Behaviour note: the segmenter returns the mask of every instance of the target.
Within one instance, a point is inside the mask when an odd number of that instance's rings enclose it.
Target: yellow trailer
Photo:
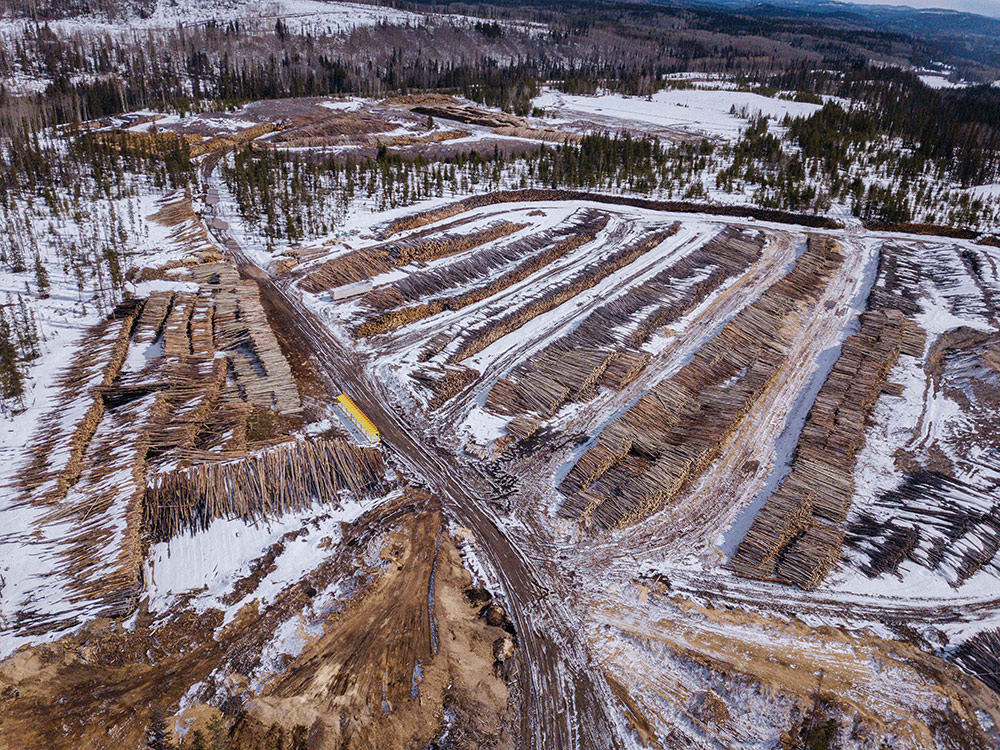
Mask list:
[[[371,443],[376,443],[380,441],[380,434],[376,427],[354,402],[351,398],[342,392],[337,398],[338,405]]]

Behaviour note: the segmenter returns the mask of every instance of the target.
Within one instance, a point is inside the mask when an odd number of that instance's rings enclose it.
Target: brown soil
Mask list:
[[[507,687],[494,668],[493,643],[504,636],[503,630],[477,617],[478,608],[464,596],[472,581],[452,541],[440,531],[440,517],[425,515],[410,528],[391,535],[384,555],[394,570],[366,593],[364,601],[327,630],[253,706],[263,722],[310,726],[310,737],[322,748],[381,748],[424,747],[442,735],[446,706],[455,723],[452,729],[481,747],[513,747],[516,724],[507,713]],[[433,617],[428,619],[428,592],[433,580]]]
[[[297,736],[308,726],[310,748],[425,746],[443,735],[446,704],[453,724],[449,736],[473,738],[483,747],[510,747],[520,718],[509,711],[507,686],[494,670],[493,643],[505,633],[477,616],[480,608],[464,597],[471,582],[454,544],[441,527],[440,514],[427,497],[412,494],[346,527],[342,544],[331,547],[327,560],[262,609],[250,593],[233,623],[218,631],[223,615],[215,609],[199,614],[182,608],[166,622],[154,622],[148,613],[140,612],[131,632],[114,621],[102,621],[53,643],[24,649],[0,666],[0,747],[11,750],[112,749],[138,747],[144,743],[151,712],[160,710],[172,727],[179,701],[193,684],[203,683],[196,697],[222,707],[230,727],[231,750],[253,747],[264,737]],[[260,664],[260,653],[279,625],[307,605],[314,593],[340,580],[364,583],[341,611],[328,616],[324,629],[258,698],[246,692],[249,677]],[[187,729],[202,728],[218,711],[197,701],[182,715]],[[422,664],[423,679],[413,685],[416,663]]]

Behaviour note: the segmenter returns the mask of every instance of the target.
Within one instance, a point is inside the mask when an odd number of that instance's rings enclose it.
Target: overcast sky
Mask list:
[[[905,5],[916,8],[945,8],[976,13],[1000,18],[1000,0],[847,0],[864,4]]]

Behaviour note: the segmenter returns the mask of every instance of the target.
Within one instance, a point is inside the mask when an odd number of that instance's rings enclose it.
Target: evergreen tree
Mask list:
[[[11,335],[10,326],[2,306],[0,306],[0,395],[4,400],[11,399],[21,400],[24,391],[23,376],[20,369],[16,348]]]
[[[150,721],[147,734],[146,750],[172,750],[173,746],[168,737],[168,733],[165,721],[162,713],[159,708],[154,708],[150,716]]]

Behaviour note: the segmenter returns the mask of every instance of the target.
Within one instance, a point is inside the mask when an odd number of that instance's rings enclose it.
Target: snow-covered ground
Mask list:
[[[930,73],[926,73],[918,76],[924,84],[933,89],[941,89],[962,88],[969,85],[963,81],[954,82],[948,79],[945,75]]]
[[[533,100],[533,106],[553,114],[557,122],[568,123],[579,121],[594,124],[595,129],[612,130],[647,125],[664,131],[709,136],[735,141],[748,124],[748,119],[760,114],[778,121],[788,115],[792,117],[807,116],[822,108],[817,104],[802,103],[723,88],[692,88],[660,91],[649,97],[631,97],[618,94],[605,94],[594,96],[568,95],[549,88]]]
[[[176,229],[148,219],[158,210],[161,194],[151,189],[135,198],[91,204],[88,211],[78,214],[79,220],[65,218],[48,222],[53,232],[41,232],[43,225],[36,219],[37,245],[40,260],[48,272],[49,286],[46,297],[39,294],[35,271],[29,258],[27,270],[17,273],[0,266],[0,302],[15,301],[18,294],[24,295],[34,315],[39,335],[40,356],[26,364],[25,393],[20,402],[7,405],[17,413],[5,415],[0,427],[0,483],[6,483],[18,465],[16,457],[27,441],[40,416],[48,410],[55,395],[53,385],[55,378],[68,362],[76,342],[87,328],[101,320],[108,311],[107,304],[96,299],[95,287],[100,280],[78,275],[61,254],[67,246],[80,242],[81,236],[105,233],[108,216],[112,213],[124,220],[130,248],[126,267],[156,267],[186,255],[187,248],[173,241],[171,235]]]
[[[57,35],[62,37],[106,35],[130,38],[150,32],[166,32],[182,27],[200,26],[210,22],[224,23],[238,21],[251,29],[272,30],[279,18],[289,32],[315,36],[339,34],[359,28],[380,25],[417,26],[428,23],[451,23],[470,25],[481,19],[458,14],[420,13],[402,10],[385,5],[328,0],[157,0],[154,10],[146,16],[134,15],[124,18],[111,18],[95,15],[87,15],[47,22],[47,26]],[[0,16],[0,36],[24,33],[30,22]],[[500,20],[499,25],[514,27],[533,33],[544,30],[544,26],[538,23]]]
[[[57,35],[66,36],[102,34],[132,36],[137,32],[168,31],[180,26],[195,26],[210,22],[249,21],[274,22],[280,18],[288,25],[289,30],[314,33],[338,33],[364,26],[383,24],[419,24],[426,16],[388,7],[358,3],[315,0],[230,0],[222,2],[215,0],[158,0],[153,12],[146,17],[132,16],[124,24],[121,19],[109,19],[97,16],[82,16],[49,22],[48,26]],[[24,22],[7,19],[4,24],[9,32],[17,31]]]
[[[290,512],[271,520],[261,520],[251,525],[239,519],[216,519],[206,530],[177,536],[166,542],[157,543],[150,548],[144,567],[144,589],[151,612],[169,615],[179,596],[184,597],[198,611],[214,608],[225,612],[223,626],[231,621],[242,606],[253,600],[268,605],[284,588],[301,580],[328,556],[330,547],[338,543],[342,535],[342,524],[352,522],[384,499],[379,498],[362,502],[347,501],[339,508],[317,504],[303,511]],[[242,578],[250,574],[254,562],[259,560],[268,548],[280,543],[280,552],[275,548],[274,566],[251,591],[233,602],[233,586]]]

